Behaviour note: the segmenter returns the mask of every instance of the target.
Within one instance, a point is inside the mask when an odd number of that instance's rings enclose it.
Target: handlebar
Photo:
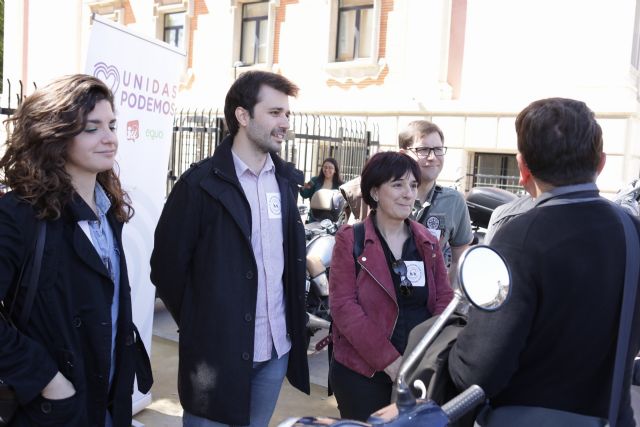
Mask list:
[[[472,385],[463,392],[446,403],[441,408],[448,418],[450,423],[455,422],[473,408],[482,402],[485,398],[485,394],[482,388],[477,385]]]

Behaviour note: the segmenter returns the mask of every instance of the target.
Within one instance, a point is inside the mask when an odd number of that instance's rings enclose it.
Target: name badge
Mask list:
[[[282,218],[281,211],[281,201],[279,192],[267,192],[265,196],[266,198],[266,202],[268,213],[268,219],[278,219]]]
[[[407,279],[409,279],[414,287],[424,287],[426,284],[424,265],[423,261],[404,261],[407,268]]]

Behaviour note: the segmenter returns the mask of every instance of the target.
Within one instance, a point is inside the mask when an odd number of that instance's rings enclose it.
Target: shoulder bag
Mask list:
[[[38,283],[44,250],[44,244],[46,232],[46,220],[39,220],[37,227],[37,235],[35,245],[35,255],[33,259],[32,269],[27,283],[23,283],[25,280],[24,275],[29,260],[28,256],[22,267],[16,286],[13,300],[7,313],[3,310],[4,306],[0,304],[0,317],[12,327],[18,330],[26,328],[33,304]],[[17,398],[13,389],[10,385],[4,383],[0,379],[0,427],[9,425],[19,406]],[[26,294],[24,303],[20,313],[19,320],[16,324],[12,319],[18,292],[23,286],[26,287]]]

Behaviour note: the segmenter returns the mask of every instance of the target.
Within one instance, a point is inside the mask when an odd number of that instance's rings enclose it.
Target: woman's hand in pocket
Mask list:
[[[76,391],[72,383],[58,371],[54,377],[47,385],[42,391],[41,394],[45,399],[54,400],[59,400],[68,398],[75,395]]]

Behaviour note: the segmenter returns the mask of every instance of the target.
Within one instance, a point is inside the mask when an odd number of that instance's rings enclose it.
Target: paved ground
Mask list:
[[[134,417],[135,421],[149,427],[182,427],[182,409],[179,403],[176,386],[178,361],[178,350],[176,326],[160,300],[156,300],[151,358],[154,375],[154,385],[151,391],[153,400],[149,406]],[[337,406],[334,397],[327,397],[326,381],[328,368],[326,350],[309,356],[311,383],[311,396],[306,395],[293,388],[285,380],[270,427],[274,427],[283,420],[289,417],[311,415],[338,416]]]

